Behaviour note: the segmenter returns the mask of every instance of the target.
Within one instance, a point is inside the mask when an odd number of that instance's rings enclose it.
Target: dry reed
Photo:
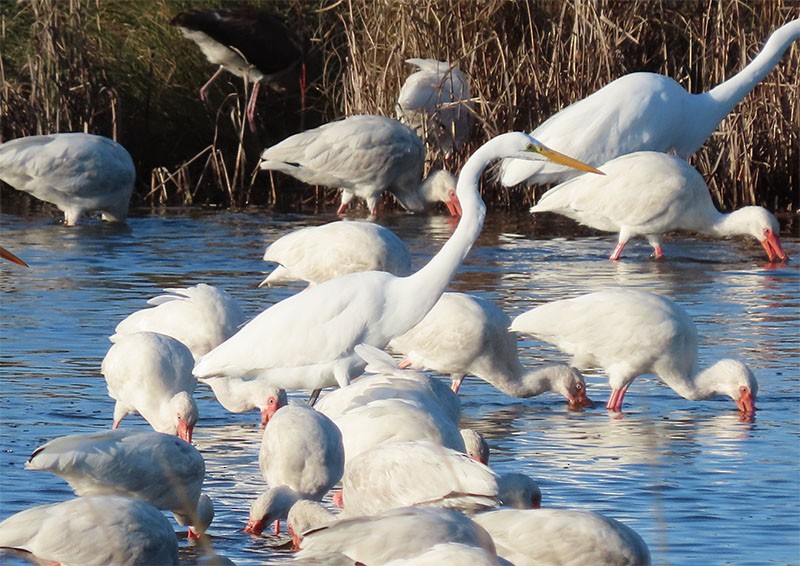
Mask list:
[[[491,136],[513,129],[530,130],[559,109],[586,96],[625,73],[651,71],[672,76],[691,92],[705,91],[739,71],[756,54],[771,31],[800,14],[797,5],[789,0],[639,1],[583,0],[548,1],[518,0],[309,0],[252,2],[282,14],[310,38],[308,107],[300,113],[298,92],[270,93],[259,101],[260,126],[256,135],[247,132],[241,115],[247,88],[230,74],[212,90],[210,106],[200,102],[196,92],[213,70],[195,47],[168,24],[173,14],[194,4],[188,1],[104,2],[97,0],[26,0],[4,8],[0,17],[0,133],[3,139],[48,132],[84,130],[119,139],[133,155],[139,172],[138,202],[149,205],[207,203],[227,205],[269,204],[282,208],[328,205],[335,200],[335,190],[276,190],[271,177],[256,170],[259,150],[298,130],[352,114],[373,113],[392,116],[399,87],[410,72],[403,61],[410,57],[429,57],[454,62],[469,76],[476,101],[476,124],[470,141],[454,158],[458,168],[473,150]],[[724,209],[759,203],[779,212],[800,208],[800,115],[800,46],[794,46],[784,56],[778,67],[732,112],[692,160],[708,182],[715,200]],[[531,188],[505,189],[487,182],[483,194],[490,206],[521,210],[537,198]],[[280,176],[279,185],[303,186]],[[204,6],[232,5],[216,1]]]

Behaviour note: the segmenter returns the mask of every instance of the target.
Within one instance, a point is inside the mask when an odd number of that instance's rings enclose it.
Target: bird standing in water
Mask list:
[[[305,62],[306,45],[279,17],[267,11],[250,7],[226,9],[195,9],[180,13],[171,20],[172,25],[178,27],[185,37],[195,42],[209,61],[220,66],[200,90],[200,98],[205,101],[209,87],[224,69],[254,85],[246,108],[246,114],[250,127],[254,131],[255,107],[261,83],[277,91],[285,91],[288,80],[299,70],[301,94],[301,107],[305,106],[304,96],[306,83]]]

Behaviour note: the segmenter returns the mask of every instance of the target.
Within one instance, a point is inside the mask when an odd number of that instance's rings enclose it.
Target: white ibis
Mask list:
[[[439,201],[445,203],[452,215],[458,215],[460,208],[456,191],[456,179],[449,173],[441,170],[433,172],[422,181],[425,158],[424,144],[412,129],[395,119],[371,115],[357,115],[296,134],[264,150],[261,156],[260,169],[280,171],[309,184],[337,187],[342,189],[341,204],[337,212],[342,215],[355,195],[366,200],[369,211],[375,217],[378,213],[378,205],[383,192],[387,190],[393,194],[405,209],[414,212],[423,212]]]
[[[222,289],[203,283],[185,288],[174,288],[164,289],[165,294],[151,298],[146,302],[153,307],[142,309],[131,314],[118,324],[115,330],[116,335],[121,335],[144,331],[155,332],[176,338],[190,349],[195,361],[234,334],[247,319],[236,300]]]
[[[115,401],[113,429],[118,428],[125,415],[139,413],[158,432],[176,434],[190,443],[198,415],[198,408],[192,396],[197,383],[192,374],[194,360],[190,351],[183,343],[171,337],[153,332],[137,332],[113,336],[114,342],[102,362],[101,369],[108,387],[108,393]]]
[[[631,237],[645,236],[653,247],[653,257],[660,258],[664,256],[660,236],[664,233],[681,230],[699,232],[718,237],[738,235],[751,235],[760,242],[770,261],[786,261],[788,257],[781,247],[779,236],[780,228],[777,219],[761,206],[747,206],[729,213],[720,213],[714,205],[705,182],[697,170],[681,158],[658,152],[637,152],[618,157],[601,166],[606,176],[581,176],[565,182],[547,191],[536,205],[529,210],[533,213],[552,212],[563,215],[598,230],[619,232],[618,242],[610,257],[613,262],[620,258],[625,245]]]
[[[411,58],[405,61],[409,64],[415,66],[418,70],[408,76],[401,88],[396,107],[396,117],[416,131],[420,137],[441,150],[446,157],[450,157],[456,149],[468,140],[473,120],[473,104],[467,77],[457,66],[432,59]]]
[[[614,566],[646,566],[650,564],[650,554],[647,545],[638,533],[622,523],[594,512],[556,509],[500,509],[476,515],[473,520],[488,531],[495,543],[498,556],[518,566],[532,566],[540,564],[600,564]]]
[[[159,509],[171,510],[182,524],[191,525],[190,532],[197,536],[207,528],[213,518],[213,505],[208,497],[202,497],[200,493],[205,475],[205,463],[199,451],[190,444],[174,436],[155,432],[142,432],[119,430],[76,434],[56,438],[36,449],[25,465],[25,469],[48,471],[64,479],[78,496],[119,495],[147,501]]]
[[[84,214],[93,211],[101,212],[103,221],[124,222],[127,216],[130,198],[134,188],[135,170],[131,157],[124,147],[109,138],[83,133],[57,133],[49,135],[32,136],[14,139],[0,144],[0,179],[16,189],[26,192],[38,199],[56,205],[65,215],[64,223],[68,226],[76,225]]]
[[[245,531],[252,534],[260,535],[266,523],[285,519],[291,506],[300,499],[320,500],[341,478],[344,468],[344,451],[341,432],[328,417],[305,405],[288,405],[277,412],[266,425],[259,453],[259,466],[270,489],[251,505],[250,518]]]
[[[407,245],[389,229],[370,222],[340,221],[317,226],[303,228],[289,233],[272,242],[266,249],[263,260],[279,264],[259,286],[272,285],[294,281],[307,281],[311,286],[351,272],[375,270],[384,271],[400,276],[405,276],[411,273],[411,258]]]
[[[178,565],[178,543],[172,527],[166,517],[147,502],[120,496],[101,495],[75,498],[67,501],[34,507],[18,513],[0,522],[0,547],[25,550],[41,561],[66,565],[105,566],[112,564],[143,564]]]
[[[624,75],[588,97],[569,106],[552,116],[530,134],[548,145],[594,166],[599,166],[619,156],[638,151],[673,152],[686,159],[699,149],[729,112],[777,65],[783,54],[800,36],[800,19],[795,19],[778,28],[768,39],[761,51],[742,71],[707,92],[691,94],[672,78],[657,74],[641,72]],[[515,160],[503,160],[500,177],[503,185],[562,182],[575,176],[574,172],[564,168]]]
[[[267,11],[250,6],[226,9],[194,9],[179,13],[170,22],[179,29],[185,37],[195,42],[209,61],[219,67],[209,80],[200,90],[200,98],[205,101],[209,87],[224,69],[254,84],[246,109],[246,115],[252,131],[254,128],[255,107],[261,83],[277,91],[285,90],[288,78],[296,76],[299,71],[302,106],[304,107],[304,97],[306,81],[305,62],[306,44],[284,22],[281,18]]]
[[[597,292],[544,304],[515,318],[510,328],[552,344],[573,357],[571,365],[582,368],[601,367],[607,373],[612,392],[607,404],[608,411],[621,411],[624,396],[634,379],[641,374],[654,374],[682,397],[692,400],[702,400],[724,394],[735,401],[740,411],[746,415],[755,414],[758,383],[748,366],[738,360],[724,359],[701,371],[697,364],[698,344],[696,327],[688,313],[680,306],[666,297],[648,292],[630,289],[618,289]]]
[[[508,331],[511,320],[502,310],[489,301],[468,294],[445,292],[421,322],[404,334],[393,339],[389,345],[390,349],[403,355],[406,360],[403,365],[450,375],[452,391],[458,392],[465,376],[469,374],[477,376],[508,395],[528,398],[550,391],[555,391],[565,397],[573,410],[592,404],[586,395],[585,381],[579,371],[562,364],[550,364],[535,368],[525,368],[519,360],[516,335]]]
[[[299,533],[301,551],[296,554],[298,559],[306,558],[310,559],[325,554],[341,554],[356,562],[366,564],[386,564],[394,560],[415,558],[439,543],[459,543],[471,547],[479,548],[496,558],[494,543],[484,529],[456,510],[425,507],[409,507],[394,509],[371,515],[328,521],[321,514],[323,525],[315,525],[302,519],[299,512],[309,512],[309,506],[293,512],[294,522],[309,525],[310,529]]]
[[[232,337],[204,356],[195,366],[194,373],[198,378],[221,377],[256,378],[283,389],[319,389],[333,385],[346,386],[352,378],[362,374],[366,363],[353,349],[363,343],[382,350],[392,338],[407,331],[421,320],[437,301],[471,248],[482,227],[486,210],[477,189],[479,177],[489,163],[503,156],[518,155],[557,160],[596,171],[542,146],[526,134],[515,132],[499,136],[486,143],[473,154],[462,169],[457,190],[464,214],[450,238],[428,264],[412,275],[401,277],[378,271],[352,273],[330,280],[292,296],[270,307],[248,323]]]

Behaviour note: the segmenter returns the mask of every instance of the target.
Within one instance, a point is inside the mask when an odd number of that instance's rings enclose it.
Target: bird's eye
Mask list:
[[[274,398],[270,398],[268,401],[269,406],[270,405],[274,405],[275,401],[275,399]]]
[[[748,390],[749,389],[745,386],[740,386],[739,390],[741,394],[742,393],[746,393]]]
[[[576,389],[579,391],[583,388],[582,383],[581,385],[580,383],[576,385]]]

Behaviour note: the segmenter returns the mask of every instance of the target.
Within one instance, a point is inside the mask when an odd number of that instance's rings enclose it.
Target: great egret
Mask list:
[[[687,312],[672,300],[657,294],[629,289],[616,289],[596,292],[569,299],[563,299],[544,304],[515,318],[511,330],[532,335],[557,347],[573,357],[571,365],[584,369],[599,366],[607,373],[612,390],[607,405],[609,411],[620,412],[626,391],[637,376],[644,374],[654,374],[681,396],[690,400],[704,400],[717,395],[726,395],[735,401],[740,411],[746,415],[754,415],[759,383],[748,367],[738,360],[723,359],[701,371],[697,366],[698,343],[696,327]]]
[[[183,35],[197,44],[210,63],[220,66],[200,91],[200,98],[205,102],[208,89],[224,69],[254,85],[246,108],[246,114],[250,127],[254,130],[255,107],[261,83],[277,91],[283,91],[288,78],[293,77],[299,68],[301,96],[304,97],[306,79],[304,58],[306,50],[305,45],[292,30],[288,28],[282,19],[264,10],[250,7],[240,7],[228,9],[194,9],[180,13],[172,19],[171,24],[179,28]]]
[[[451,156],[457,148],[468,140],[473,120],[473,104],[467,77],[458,67],[432,59],[411,58],[405,61],[419,69],[408,77],[401,88],[396,107],[396,113],[399,120],[413,128],[423,140],[428,140],[429,144],[440,149],[446,157]]]
[[[354,196],[365,199],[371,215],[377,215],[379,200],[384,190],[390,191],[407,210],[420,213],[437,202],[444,202],[453,216],[460,212],[455,187],[455,178],[446,171],[434,171],[425,180],[421,181],[425,157],[424,144],[412,130],[395,119],[370,115],[359,115],[326,124],[294,135],[264,150],[261,156],[260,169],[281,171],[306,183],[342,188],[341,204],[337,213],[343,214]]]
[[[122,222],[126,219],[130,197],[134,188],[135,172],[133,161],[125,148],[113,140],[100,136],[82,133],[59,133],[49,135],[22,137],[0,144],[0,179],[17,189],[28,193],[40,200],[54,204],[65,213],[65,224],[69,226],[75,225],[83,214],[92,211],[101,211],[103,220]]]
[[[78,564],[85,566],[105,566],[111,564],[147,564],[178,565],[178,543],[172,527],[166,517],[147,502],[120,496],[103,495],[88,497],[81,497],[57,503],[37,506],[18,513],[0,522],[0,547],[20,549],[47,563]]]
[[[671,231],[686,230],[718,236],[751,235],[761,243],[770,261],[784,261],[789,258],[780,245],[778,220],[769,212],[760,206],[750,206],[728,213],[720,213],[713,204],[706,184],[702,177],[694,168],[681,158],[658,152],[635,152],[614,159],[601,166],[606,176],[586,175],[571,179],[547,191],[535,206],[530,209],[531,213],[550,212],[561,214],[596,229],[619,232],[618,243],[609,259],[618,260],[626,243],[631,237],[645,236],[653,247],[655,258],[663,257],[660,235]]]
[[[489,162],[502,157],[523,154],[535,158],[556,160],[592,171],[597,171],[545,147],[526,134],[515,132],[496,137],[477,150],[463,167],[457,189],[464,215],[450,238],[428,264],[410,276],[400,277],[377,271],[353,273],[327,281],[273,305],[248,323],[235,335],[203,357],[195,366],[194,373],[198,378],[221,377],[251,377],[285,389],[319,389],[337,384],[343,387],[363,372],[366,362],[353,351],[356,346],[363,343],[381,349],[393,338],[407,331],[421,320],[439,298],[479,235],[486,210],[478,192],[478,179]]]
[[[784,52],[800,37],[800,19],[796,19],[779,28],[769,37],[760,53],[740,72],[707,92],[692,95],[672,78],[658,74],[641,72],[622,76],[588,97],[569,106],[552,116],[530,134],[547,145],[597,167],[618,156],[637,151],[649,150],[675,153],[685,158],[697,151],[730,111],[776,66]],[[507,159],[501,164],[500,180],[504,186],[513,186],[524,182],[528,184],[562,182],[577,175],[574,171],[551,165]]]

